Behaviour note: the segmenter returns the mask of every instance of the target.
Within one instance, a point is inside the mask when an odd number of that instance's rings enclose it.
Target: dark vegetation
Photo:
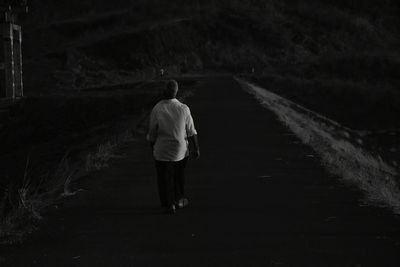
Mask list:
[[[321,1],[269,0],[230,1],[226,0],[113,0],[30,0],[31,11],[24,21],[25,94],[30,96],[13,108],[12,115],[0,130],[2,166],[0,198],[0,217],[19,207],[26,211],[25,191],[27,162],[32,166],[41,166],[36,173],[29,171],[31,177],[36,176],[35,190],[50,191],[38,183],[42,176],[52,180],[57,170],[71,169],[72,163],[89,157],[91,162],[113,145],[96,148],[100,144],[107,143],[110,135],[115,135],[128,129],[123,122],[138,118],[143,109],[149,108],[156,98],[153,86],[142,87],[142,81],[155,79],[161,67],[170,75],[208,71],[226,71],[241,75],[265,87],[352,128],[363,130],[391,129],[400,127],[400,55],[398,48],[400,32],[400,6],[396,0],[325,0]],[[93,150],[100,153],[89,154]]]
[[[400,75],[399,37],[400,31],[399,5],[397,1],[354,0],[322,1],[269,0],[235,1],[219,0],[197,1],[127,0],[111,1],[46,1],[32,0],[32,11],[26,23],[26,36],[28,93],[51,93],[116,83],[129,79],[138,79],[155,76],[160,68],[165,68],[171,73],[216,69],[249,74],[255,69],[251,78],[272,90],[299,102],[353,128],[364,129],[398,128],[400,121],[395,119],[400,113],[399,79]]]
[[[109,160],[113,158],[113,153],[118,144],[128,140],[146,112],[155,102],[158,98],[162,83],[154,83],[148,84],[132,84],[130,89],[107,91],[93,91],[86,95],[73,96],[29,97],[23,100],[13,107],[7,120],[3,120],[4,128],[0,133],[2,141],[0,159],[0,242],[18,242],[41,218],[43,213],[61,197],[67,196],[75,192],[75,183],[82,177],[107,165]]]

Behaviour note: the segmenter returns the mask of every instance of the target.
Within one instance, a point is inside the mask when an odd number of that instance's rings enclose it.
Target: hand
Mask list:
[[[198,159],[200,158],[200,150],[197,150],[193,152],[193,158],[197,160]]]

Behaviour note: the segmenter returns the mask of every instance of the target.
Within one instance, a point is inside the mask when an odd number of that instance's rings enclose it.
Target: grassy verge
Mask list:
[[[138,122],[147,114],[145,112],[132,117],[132,120],[125,121],[118,124],[118,127],[108,130],[95,138],[97,140],[104,140],[103,143],[97,144],[93,142],[88,143],[87,140],[81,140],[82,150],[78,151],[73,147],[67,152],[63,156],[58,162],[47,162],[44,166],[40,166],[43,160],[47,160],[42,158],[31,159],[31,155],[28,155],[23,172],[22,177],[13,177],[3,189],[2,199],[0,201],[0,243],[7,244],[21,242],[26,235],[35,230],[49,207],[62,200],[63,198],[72,196],[79,192],[81,189],[75,187],[76,182],[82,177],[87,175],[91,172],[100,170],[108,166],[110,160],[116,157],[115,152],[121,144],[132,138],[132,133],[135,129]],[[74,141],[74,146],[78,145]],[[47,152],[52,154],[52,150]]]
[[[398,170],[372,154],[362,146],[362,142],[358,141],[359,137],[355,135],[350,129],[342,126],[338,123],[320,115],[284,98],[264,89],[240,80],[238,81],[244,89],[255,96],[262,104],[262,105],[276,113],[279,119],[283,122],[306,144],[310,145],[320,156],[330,172],[341,177],[345,180],[355,184],[364,191],[369,202],[378,205],[389,207],[396,213],[400,214],[400,196],[399,177]]]
[[[71,192],[70,185],[71,182],[77,172],[77,168],[71,164],[67,157],[63,158],[53,172],[41,177],[37,180],[31,173],[30,159],[28,157],[25,168],[22,183],[18,189],[16,196],[13,196],[11,190],[7,188],[0,203],[0,243],[13,243],[20,242],[25,235],[36,229],[36,223],[42,219],[42,212],[49,206],[61,198],[67,196],[74,194],[76,192]]]
[[[337,122],[353,132],[365,148],[376,157],[381,157],[391,165],[395,167],[399,166],[400,150],[400,126],[398,118],[400,114],[400,93],[395,86],[396,79],[390,79],[389,66],[383,67],[386,77],[379,77],[373,73],[380,70],[372,67],[364,66],[364,74],[360,74],[361,70],[352,71],[353,67],[331,62],[330,68],[343,69],[342,75],[347,72],[352,79],[348,79],[338,74],[322,75],[323,70],[318,70],[319,74],[312,77],[301,71],[297,74],[286,73],[281,75],[272,70],[269,74],[255,75],[245,75],[246,80],[251,81],[275,93]],[[370,64],[378,64],[386,58],[376,58],[374,59],[362,59]],[[347,64],[357,64],[360,60],[348,58]],[[390,59],[381,66],[393,64]],[[361,80],[363,75],[370,78],[370,80]],[[354,77],[360,75],[359,79]]]

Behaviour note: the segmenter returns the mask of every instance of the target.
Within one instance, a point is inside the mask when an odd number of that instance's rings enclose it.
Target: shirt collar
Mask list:
[[[163,99],[164,102],[175,102],[179,101],[175,98],[171,98],[173,99]]]

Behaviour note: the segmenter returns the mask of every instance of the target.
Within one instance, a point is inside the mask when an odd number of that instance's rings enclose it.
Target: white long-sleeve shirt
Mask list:
[[[147,135],[147,140],[151,142],[155,142],[153,154],[155,159],[161,161],[179,161],[188,156],[188,137],[190,137],[197,134],[189,107],[174,98],[174,99],[163,100],[156,104],[151,113],[150,120],[149,131]]]

